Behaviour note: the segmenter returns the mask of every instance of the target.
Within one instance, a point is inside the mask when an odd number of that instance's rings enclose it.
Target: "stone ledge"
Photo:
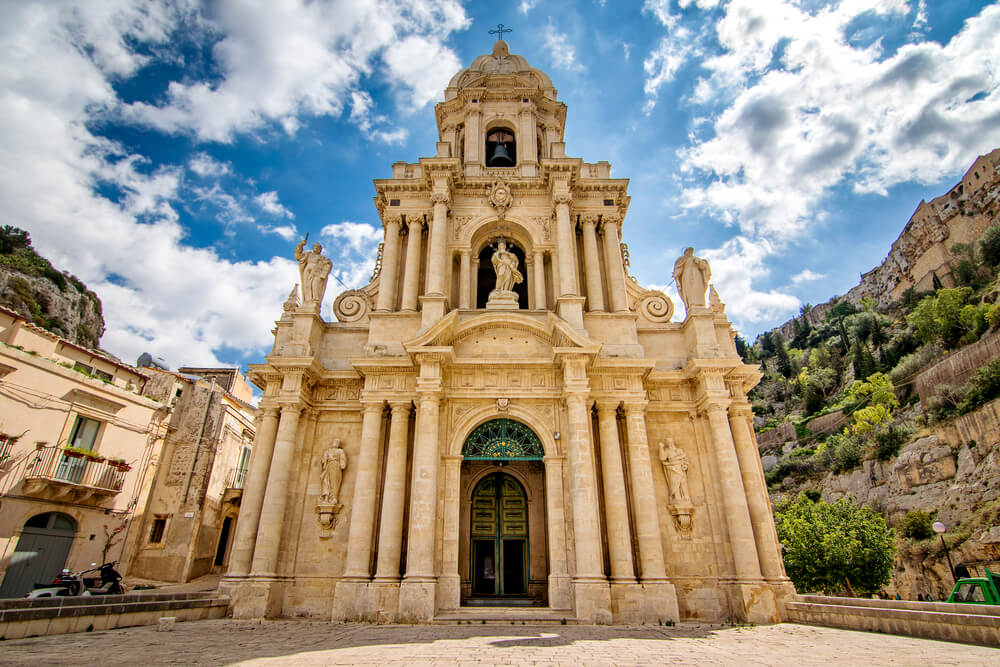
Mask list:
[[[1000,647],[1000,609],[981,605],[965,605],[944,603],[891,601],[842,598],[826,598],[819,596],[800,596],[786,604],[786,614],[788,622],[885,633]],[[975,607],[968,611],[963,607]]]

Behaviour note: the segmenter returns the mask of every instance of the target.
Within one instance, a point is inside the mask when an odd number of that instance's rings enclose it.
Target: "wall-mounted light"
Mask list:
[[[557,431],[553,433],[553,436],[554,440],[560,440],[561,436],[561,432]]]

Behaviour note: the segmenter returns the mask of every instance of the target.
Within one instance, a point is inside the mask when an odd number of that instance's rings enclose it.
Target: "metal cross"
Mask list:
[[[496,30],[490,30],[488,34],[497,34],[499,40],[503,40],[503,34],[506,32],[512,32],[512,29],[506,28],[505,29],[504,24],[500,23]]]

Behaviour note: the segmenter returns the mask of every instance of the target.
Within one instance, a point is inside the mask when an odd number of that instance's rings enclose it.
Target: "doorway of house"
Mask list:
[[[473,493],[470,519],[472,591],[473,597],[500,598],[526,598],[528,594],[528,508],[525,490],[513,476],[498,472],[485,476],[476,486]]]
[[[75,535],[76,523],[72,517],[58,512],[50,512],[37,515],[28,519],[25,523],[0,588],[0,597],[21,597],[33,590],[35,583],[50,583],[63,570]]]

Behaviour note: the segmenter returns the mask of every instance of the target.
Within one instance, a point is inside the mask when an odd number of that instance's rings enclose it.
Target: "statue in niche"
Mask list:
[[[347,464],[346,454],[341,447],[341,439],[335,439],[320,459],[321,473],[321,502],[332,505],[340,504],[338,498],[344,470]]]
[[[497,248],[493,254],[491,260],[496,273],[496,283],[495,290],[509,292],[513,290],[513,285],[523,282],[523,276],[518,269],[518,259],[515,254],[507,250],[505,241],[500,240]]]
[[[689,314],[692,307],[706,305],[706,292],[711,275],[711,271],[708,261],[695,256],[693,247],[688,247],[680,258],[676,261],[673,272],[679,294]]]
[[[314,243],[312,251],[304,251],[306,239],[304,239],[295,247],[294,256],[299,263],[302,297],[303,303],[308,304],[320,303],[324,295],[329,274],[332,269],[332,260],[322,255],[322,247],[320,243]]]
[[[675,503],[686,504],[690,503],[690,499],[687,480],[688,462],[686,454],[677,446],[672,438],[667,438],[665,442],[661,442],[659,446],[660,457],[667,479],[671,502]]]

